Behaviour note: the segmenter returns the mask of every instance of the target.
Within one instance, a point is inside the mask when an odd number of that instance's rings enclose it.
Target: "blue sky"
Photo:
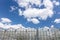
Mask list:
[[[49,17],[45,20],[38,20],[41,21],[37,24],[31,23],[33,22],[28,22],[26,17],[25,19],[23,14],[23,16],[18,15],[20,14],[19,13],[18,9],[24,10],[24,8],[19,6],[19,4],[16,4],[18,3],[13,0],[0,0],[0,19],[3,18],[7,18],[13,21],[12,22],[11,24],[14,24],[12,25],[17,24],[21,24],[25,26],[26,27],[34,27],[35,28],[47,26],[50,27],[52,25],[53,25],[58,28],[60,28],[60,23],[55,23],[54,20],[56,19],[60,19],[60,5],[56,6],[54,4],[53,12],[54,10],[54,13],[52,17],[51,18]],[[17,9],[16,9],[11,12],[11,6],[17,7]],[[38,8],[40,8],[38,6],[34,5],[33,6],[33,7]],[[41,10],[42,9],[45,7],[41,6]],[[60,0],[57,1],[60,2]]]

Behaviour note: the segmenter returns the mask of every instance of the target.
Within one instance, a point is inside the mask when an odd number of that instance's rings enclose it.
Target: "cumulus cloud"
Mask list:
[[[0,22],[0,27],[3,27],[4,25],[4,24]]]
[[[21,24],[9,25],[1,23],[0,24],[0,28],[7,29],[13,29],[11,30],[18,29],[22,29],[20,30],[25,29],[27,29]]]
[[[9,23],[12,22],[10,19],[6,18],[1,18],[1,22],[5,23]]]
[[[12,21],[10,19],[6,18],[1,18],[0,21],[1,19],[0,24],[0,28],[8,29],[11,28],[16,29],[21,28],[25,28],[22,24],[18,24],[12,25],[11,23]]]
[[[26,9],[23,11],[20,8],[18,10],[19,11],[19,14],[20,16],[24,16],[26,19],[30,19],[30,20],[34,18],[36,18],[37,20],[40,19],[40,20],[46,20],[49,17],[51,18],[53,15],[54,14],[54,11],[53,11],[54,5],[53,2],[51,0],[43,0],[43,2],[41,2],[41,0],[16,0],[17,4],[19,5],[19,7],[22,7]],[[31,6],[37,5],[36,6],[41,7],[43,4],[46,7],[42,9],[39,9]],[[29,20],[26,20],[29,21]],[[37,18],[39,18],[37,19]],[[58,4],[58,3],[57,3]],[[32,21],[33,22],[33,21]]]
[[[53,4],[51,0],[43,0],[43,3],[45,7],[49,9],[53,9]]]
[[[31,7],[31,5],[35,4],[35,5],[39,5],[40,6],[41,5],[41,0],[17,0],[18,5],[22,7],[28,8]],[[31,5],[30,4],[31,4]]]
[[[18,8],[14,6],[10,6],[11,9],[10,12],[14,11]]]
[[[46,20],[47,18],[52,16],[53,15],[53,11],[48,9],[40,9],[32,8],[34,9],[31,8],[26,10],[25,9],[24,13],[21,14],[24,15],[25,18],[32,18],[37,17],[43,19],[41,20]]]
[[[56,23],[60,23],[60,17],[59,19],[55,19],[54,22]]]
[[[17,24],[11,25],[12,24],[8,25],[10,24],[4,24],[0,22],[0,28],[7,29],[9,29],[6,31],[16,31],[14,30],[21,31],[25,31],[23,30],[27,31],[25,30],[30,31],[32,31],[30,30],[35,31],[35,28],[33,28],[27,27],[27,28],[21,24]]]
[[[43,30],[46,31],[48,31],[50,28],[46,26],[44,26]]]
[[[53,3],[54,5],[59,6],[60,4],[58,1],[54,0]]]
[[[20,29],[21,31],[26,30],[28,29],[31,30],[32,29],[32,30],[35,30],[34,28],[29,28],[30,27],[27,28],[21,24],[13,24],[13,25],[11,24],[13,22],[11,20],[7,18],[2,18],[0,19],[1,21],[0,21],[0,28],[7,29],[12,31],[16,29]],[[37,19],[32,19],[37,24],[38,23],[38,20]],[[7,24],[6,22],[8,22]],[[36,21],[36,22],[35,21]],[[10,22],[11,22],[11,23]]]
[[[54,25],[51,25],[51,28],[54,28]]]
[[[20,9],[18,11],[20,16],[22,16],[23,11]]]
[[[39,22],[39,20],[35,18],[31,18],[33,19],[27,19],[28,22],[33,22],[31,23],[38,24]]]
[[[38,24],[39,22],[39,20],[35,18],[31,19],[31,20],[34,24]]]
[[[35,28],[31,28],[29,27],[27,28],[21,24],[14,24],[13,26],[12,24],[9,24],[10,23],[6,24],[6,23],[0,22],[0,28],[3,28],[3,29],[9,29],[10,31],[11,29],[14,30],[14,29],[19,29],[23,31],[23,30],[28,30],[28,31],[31,31],[32,30],[33,31],[33,30],[36,31],[36,29]],[[35,18],[32,19],[28,19],[28,21],[32,22],[32,23],[37,24],[39,23],[39,20]],[[44,28],[43,28],[45,30],[51,29],[48,27],[47,26],[44,26]],[[54,28],[54,25],[51,25],[51,28]],[[12,22],[12,21],[6,21],[6,22]],[[7,17],[6,19],[8,19]],[[0,20],[3,21],[3,20]],[[2,18],[1,18],[2,19]],[[10,19],[9,19],[10,20]],[[5,22],[5,21],[4,21]]]

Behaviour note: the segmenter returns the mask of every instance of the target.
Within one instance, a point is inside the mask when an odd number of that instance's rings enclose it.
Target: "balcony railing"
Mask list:
[[[13,31],[6,31],[8,30],[1,31],[0,29],[0,40],[60,40],[60,30],[58,29],[53,30],[55,29],[52,30],[41,30],[38,29],[34,30],[29,30],[31,31],[26,30],[20,31],[22,30],[18,31],[17,30]]]

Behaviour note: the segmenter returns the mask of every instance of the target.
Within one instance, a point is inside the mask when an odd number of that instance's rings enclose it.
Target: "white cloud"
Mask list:
[[[5,23],[9,23],[12,22],[10,19],[6,18],[1,18],[1,22]]]
[[[46,20],[49,16],[51,18],[53,16],[54,12],[53,10],[54,6],[56,6],[60,5],[60,3],[58,1],[54,0],[53,2],[50,0],[43,0],[43,2],[40,1],[42,0],[15,0],[19,6],[20,7],[22,7],[26,9],[23,11],[20,9],[18,9],[19,13],[20,16],[24,16],[27,20],[28,21],[34,22],[30,20],[37,17],[38,19],[36,20],[40,19],[41,20]],[[34,3],[35,5],[40,7],[40,6],[44,5],[45,7],[46,8],[40,9],[35,8],[31,7],[33,6]],[[12,9],[14,9],[13,6]]]
[[[21,31],[28,30],[29,31],[33,30],[36,31],[34,30],[36,29],[32,28],[27,27],[27,28],[21,24],[13,24],[15,25],[8,24],[4,24],[0,22],[0,28],[7,29],[9,29],[6,31],[15,31],[13,30]]]
[[[60,5],[60,3],[58,2],[55,3],[56,6]]]
[[[11,10],[9,11],[11,12],[17,9],[18,8],[14,6],[10,6]]]
[[[41,18],[42,20],[46,20],[48,17],[52,17],[53,14],[53,11],[48,9],[36,9],[36,8],[30,8],[24,11],[22,14],[25,18],[34,18],[35,17]],[[21,13],[20,14],[21,14]]]
[[[1,21],[0,24],[0,28],[4,28],[5,29],[9,28],[9,26],[5,24],[4,25]]]
[[[29,21],[33,18],[37,18],[35,17],[39,18],[36,20],[40,19],[41,20],[46,20],[49,16],[51,18],[52,17],[54,13],[53,12],[53,8],[54,6],[51,0],[43,0],[43,4],[41,1],[42,0],[16,0],[17,4],[18,2],[19,7],[24,7],[25,9],[23,12],[20,8],[19,10],[19,14],[20,16],[24,16],[27,20],[28,21]],[[44,5],[46,7],[43,9],[39,9],[31,7],[33,6],[34,3],[35,5],[40,7],[40,6]]]
[[[11,23],[12,21],[10,19],[6,18],[1,18],[0,24],[0,28],[8,29],[11,28],[16,29],[21,28],[25,28],[22,24],[18,24],[12,25]]]
[[[31,19],[27,19],[28,22],[33,22],[31,23],[38,24],[40,22],[37,18],[33,18]]]
[[[41,1],[42,0],[18,0],[16,1],[20,7],[31,8],[32,5],[34,4],[38,6],[44,5],[46,8],[53,8],[53,2],[52,4],[51,0],[43,0],[43,4]],[[29,5],[29,3],[30,3],[30,4]]]
[[[0,21],[1,19],[0,24],[0,28],[11,30],[20,29],[22,31],[28,29],[30,29],[35,30],[32,28],[27,27],[29,28],[27,28],[21,24],[15,24],[13,25],[9,23],[9,22],[13,22],[9,19],[7,18],[1,18]],[[33,20],[37,22],[34,23],[37,23],[39,21],[36,19]],[[6,24],[7,21],[8,23]],[[1,21],[2,21],[2,22],[1,23]]]
[[[35,24],[38,24],[39,22],[39,20],[35,18],[31,19],[31,22]]]
[[[0,22],[0,27],[3,27],[4,25],[4,24]]]
[[[20,8],[18,11],[20,16],[22,16],[23,10],[22,12]]]
[[[12,25],[8,25],[1,23],[0,24],[0,28],[7,29],[19,29],[17,28],[21,29],[25,29],[25,27],[24,26],[20,24]]]
[[[54,25],[51,25],[51,28],[54,28]]]
[[[53,2],[52,4],[51,0],[43,0],[43,3],[45,7],[49,9],[53,9]]]
[[[60,23],[60,17],[59,19],[55,19],[54,22],[56,23]]]
[[[43,30],[46,31],[50,29],[49,27],[45,26],[44,26]]]
[[[18,29],[18,28],[22,29],[26,28],[21,24],[12,25],[10,24],[4,24],[0,22],[0,28],[7,29]]]
[[[58,1],[54,0],[53,3],[54,5],[59,6],[60,4]]]
[[[17,0],[18,5],[22,7],[28,8],[32,6],[28,3],[31,3],[33,6],[33,4],[38,5],[40,6],[41,4],[41,0]]]
[[[6,29],[10,27],[11,26],[7,26],[11,24],[9,23],[13,22],[9,19],[7,18],[1,18],[0,21],[1,19],[0,24],[1,29],[2,28],[6,28]]]

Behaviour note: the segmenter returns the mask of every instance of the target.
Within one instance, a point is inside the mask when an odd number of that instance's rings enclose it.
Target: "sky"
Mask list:
[[[9,28],[10,26],[16,28],[18,26],[19,25],[25,27],[37,28],[41,27],[45,27],[45,26],[49,27],[53,26],[57,28],[60,28],[60,0],[0,0],[0,28],[5,28]],[[6,26],[7,27],[5,27],[5,26]],[[16,26],[16,27],[15,27],[15,26]]]

